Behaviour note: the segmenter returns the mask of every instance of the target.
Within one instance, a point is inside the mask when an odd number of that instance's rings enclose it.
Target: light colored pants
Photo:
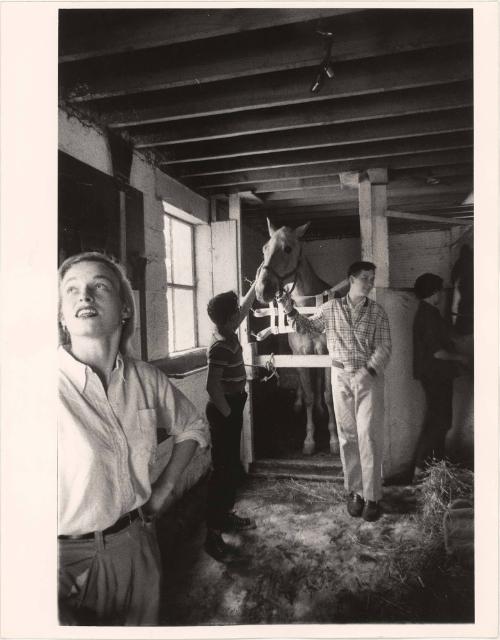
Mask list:
[[[64,625],[158,625],[161,564],[154,524],[146,524],[139,518],[124,530],[104,537],[99,533],[91,540],[59,540],[59,622]]]
[[[332,387],[334,407],[337,424],[341,458],[344,474],[344,484],[347,491],[358,493],[366,500],[377,501],[382,497],[382,476],[381,472],[383,451],[384,405],[384,375],[368,376],[362,385],[353,385],[354,374],[332,366]]]

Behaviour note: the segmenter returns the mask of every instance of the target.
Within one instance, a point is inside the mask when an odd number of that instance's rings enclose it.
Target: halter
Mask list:
[[[284,288],[285,280],[293,276],[293,283],[291,289],[287,290],[290,295],[295,287],[297,282],[298,272],[301,263],[302,251],[302,247],[301,247],[296,267],[292,270],[282,275],[278,274],[270,265],[261,264],[258,270],[266,270],[270,272],[278,281],[278,293],[277,297],[282,295],[285,290]]]

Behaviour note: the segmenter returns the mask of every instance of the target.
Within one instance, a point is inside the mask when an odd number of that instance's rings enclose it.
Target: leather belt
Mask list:
[[[119,532],[127,527],[141,516],[139,509],[135,509],[128,513],[115,522],[115,523],[101,532],[104,536]],[[59,535],[57,539],[66,540],[89,540],[94,538],[96,531],[79,535]]]

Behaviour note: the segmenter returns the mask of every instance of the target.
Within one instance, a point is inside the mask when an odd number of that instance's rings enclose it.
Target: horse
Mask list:
[[[305,299],[319,294],[330,289],[330,285],[321,279],[314,271],[308,259],[303,253],[301,239],[309,226],[309,222],[294,229],[284,226],[276,229],[267,218],[270,238],[263,247],[263,262],[259,268],[256,279],[256,296],[259,302],[268,303],[278,294],[282,293],[286,284],[292,284],[287,289],[296,303],[303,307]],[[323,369],[314,369],[298,368],[299,386],[294,408],[298,411],[303,401],[306,409],[306,435],[303,445],[303,454],[311,455],[315,448],[313,411],[314,407],[321,411],[321,390],[324,380],[324,398],[328,413],[328,428],[330,435],[329,445],[332,454],[339,454],[339,445],[333,403],[330,368],[324,369],[324,377],[322,373]],[[328,353],[325,334],[305,335],[292,332],[288,334],[288,341],[293,354],[298,355],[322,355]],[[317,380],[315,394],[313,377]]]

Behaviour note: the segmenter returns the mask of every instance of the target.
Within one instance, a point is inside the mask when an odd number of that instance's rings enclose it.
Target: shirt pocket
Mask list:
[[[137,418],[138,426],[137,435],[138,437],[137,448],[142,455],[148,458],[150,464],[154,463],[156,458],[157,446],[157,435],[158,417],[156,409],[139,409],[137,412]]]

